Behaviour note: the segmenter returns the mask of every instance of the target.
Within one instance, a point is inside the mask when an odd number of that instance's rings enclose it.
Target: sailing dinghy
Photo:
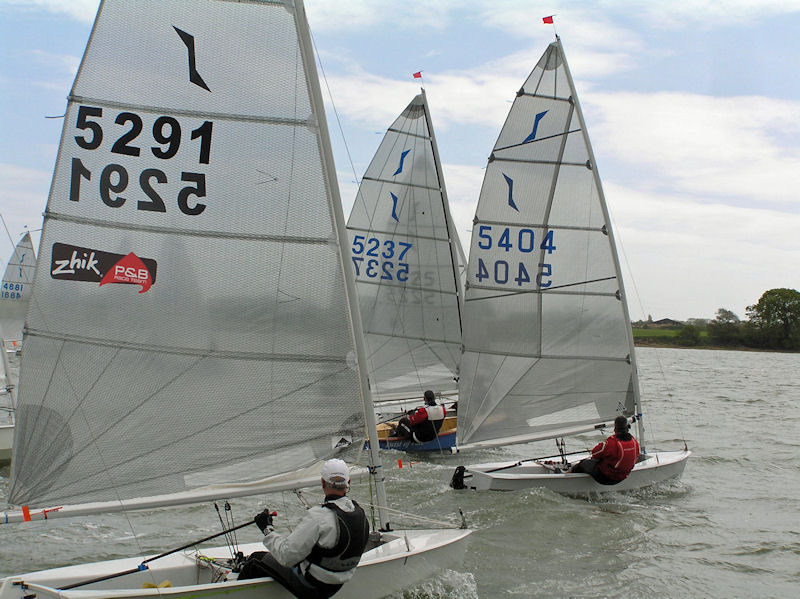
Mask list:
[[[588,474],[566,473],[567,463],[579,461],[584,455],[568,455],[562,448],[556,460],[538,458],[461,466],[452,475],[451,485],[458,488],[509,490],[545,487],[558,492],[579,494],[633,489],[680,476],[690,454],[689,450],[647,453],[644,447],[644,429],[633,339],[623,283],[608,210],[580,105],[559,38],[545,52],[517,94],[488,162],[473,226],[465,298],[462,362],[459,395],[457,451],[563,438],[613,426],[613,419],[621,414],[636,422],[642,455],[630,476],[615,486],[599,485]]]
[[[35,266],[35,255],[30,233],[26,232],[16,245],[14,251],[7,264],[0,289],[0,357],[3,370],[3,391],[0,395],[0,448],[0,463],[11,459],[14,429],[14,410],[16,403],[16,385],[18,377],[18,362],[22,344],[24,322],[31,295],[31,288]]]
[[[380,417],[422,405],[424,391],[430,389],[447,399],[456,396],[461,344],[461,306],[463,291],[459,267],[463,262],[463,251],[451,215],[427,99],[423,89],[390,126],[363,177],[347,225],[366,346],[369,371],[376,411]],[[456,419],[454,415],[446,418],[438,437],[424,444],[389,435],[394,422],[381,422],[378,430],[381,448],[414,451],[433,451],[449,449],[455,444]]]
[[[319,485],[319,462],[334,456],[358,461],[367,437],[376,440],[375,419],[364,367],[366,361],[347,237],[308,27],[301,0],[233,2],[214,0],[105,0],[101,5],[69,99],[47,208],[23,357],[9,503],[20,508],[0,514],[0,525],[107,511],[151,508]],[[195,544],[156,559],[144,556],[33,572],[0,579],[0,598],[233,597],[287,597],[287,592],[269,577],[237,582],[230,547],[197,549]],[[378,598],[425,579],[462,558],[470,530],[390,530],[377,441],[369,453],[378,502],[373,545],[341,595]],[[236,548],[246,554],[263,547],[257,543]]]

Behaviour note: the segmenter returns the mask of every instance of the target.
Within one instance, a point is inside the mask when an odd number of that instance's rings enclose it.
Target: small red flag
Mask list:
[[[553,15],[550,15],[552,16],[543,17],[542,21],[543,21],[544,24],[553,24]]]
[[[422,77],[422,73],[421,71],[419,72],[413,73],[413,77],[416,78],[420,78]]]
[[[26,522],[31,521],[31,517],[30,515],[29,508],[26,504],[22,506],[23,520]]]

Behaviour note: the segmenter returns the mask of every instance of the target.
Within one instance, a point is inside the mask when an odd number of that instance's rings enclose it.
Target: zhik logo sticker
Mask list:
[[[155,260],[138,257],[134,252],[124,255],[59,243],[53,243],[52,250],[51,277],[56,279],[91,282],[99,282],[100,286],[114,283],[139,285],[143,288],[138,293],[143,293],[149,290],[156,281],[157,264]]]

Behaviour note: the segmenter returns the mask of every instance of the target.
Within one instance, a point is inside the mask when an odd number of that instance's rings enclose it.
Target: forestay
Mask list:
[[[367,349],[369,370],[376,401],[413,397],[420,398],[427,388],[446,393],[455,393],[461,347],[461,324],[460,303],[462,296],[459,263],[463,264],[463,254],[452,220],[424,91],[416,96],[389,128],[363,178],[347,224]]]
[[[575,92],[559,41],[551,44],[518,93],[488,162],[473,227],[465,301],[464,352],[460,385],[458,443],[521,441],[546,438],[590,428],[621,413],[632,415],[638,402],[638,388],[624,291],[602,190]]]
[[[49,198],[22,369],[10,503],[43,505],[112,500],[188,491],[204,485],[246,481],[302,468],[334,453],[336,444],[362,447],[365,427],[336,224],[322,136],[312,105],[292,8],[280,2],[204,2],[201,10],[187,11],[182,0],[107,2],[101,8],[69,99]]]
[[[17,244],[5,270],[0,289],[0,338],[5,343],[11,341],[20,341],[22,337],[24,322],[31,295],[31,291],[36,261],[30,233],[26,233]]]

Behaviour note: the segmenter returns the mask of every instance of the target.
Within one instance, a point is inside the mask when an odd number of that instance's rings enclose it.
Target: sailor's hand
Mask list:
[[[262,533],[267,534],[267,532],[272,530],[273,516],[277,514],[274,512],[270,512],[267,508],[254,517],[254,522],[262,532]]]

